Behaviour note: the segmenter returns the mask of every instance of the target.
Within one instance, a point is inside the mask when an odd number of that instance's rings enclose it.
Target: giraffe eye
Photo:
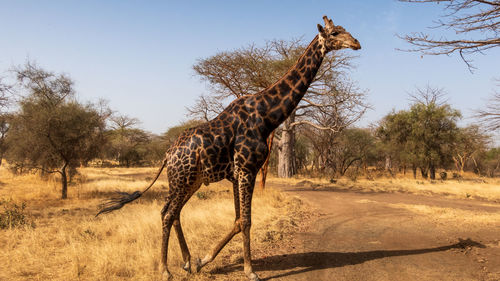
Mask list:
[[[330,35],[336,36],[340,33],[338,32],[334,32]]]

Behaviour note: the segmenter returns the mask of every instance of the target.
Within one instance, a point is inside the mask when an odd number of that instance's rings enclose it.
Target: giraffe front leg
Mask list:
[[[244,268],[244,272],[247,277],[252,281],[258,281],[260,280],[257,274],[253,270],[251,258],[250,236],[251,222],[251,207],[253,190],[255,182],[255,176],[247,175],[240,181],[239,187],[240,207],[240,211],[241,229],[243,236],[243,248]]]

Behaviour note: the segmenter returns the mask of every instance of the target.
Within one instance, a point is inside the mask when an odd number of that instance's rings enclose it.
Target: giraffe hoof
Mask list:
[[[162,281],[167,281],[172,280],[173,277],[171,273],[167,270],[165,270],[162,275]]]
[[[192,273],[191,269],[191,265],[190,261],[187,261],[185,265],[184,264],[183,269],[187,272],[191,274]]]
[[[249,280],[254,281],[258,281],[262,280],[258,277],[258,275],[252,272],[253,273],[248,274],[248,276]]]
[[[196,272],[200,272],[200,271],[202,267],[201,260],[202,259],[198,258],[196,260]]]

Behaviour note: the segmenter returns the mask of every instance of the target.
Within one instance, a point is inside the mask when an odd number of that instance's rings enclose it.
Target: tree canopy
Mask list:
[[[105,139],[103,135],[107,115],[92,104],[80,104],[74,97],[73,84],[70,78],[64,75],[58,75],[44,70],[34,64],[28,62],[25,66],[21,67],[16,70],[17,77],[24,95],[19,102],[19,110],[13,114],[9,121],[10,128],[6,143],[11,144],[7,153],[7,160],[20,170],[35,169],[50,173],[57,173],[61,174],[62,195],[63,199],[67,197],[68,169],[76,167],[96,157]]]
[[[428,87],[424,90],[417,89],[418,94],[412,104],[409,110],[403,110],[386,115],[381,122],[377,130],[377,135],[388,148],[386,151],[392,159],[404,163],[411,165],[415,173],[416,167],[420,168],[423,176],[427,177],[429,171],[431,179],[435,179],[435,172],[438,167],[443,166],[452,161],[451,157],[453,149],[453,144],[457,138],[458,128],[456,123],[461,116],[459,111],[452,108],[448,103],[440,103],[441,91]]]

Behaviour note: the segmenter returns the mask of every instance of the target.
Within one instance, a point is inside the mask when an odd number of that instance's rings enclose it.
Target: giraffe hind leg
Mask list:
[[[184,264],[183,269],[187,271],[189,273],[191,273],[191,256],[184,236],[181,225],[180,221],[180,217],[178,217],[173,223],[177,236],[181,251],[183,258]]]
[[[191,257],[190,252],[185,239],[180,220],[180,213],[183,207],[191,197],[194,193],[201,185],[199,182],[195,181],[195,183],[185,190],[188,192],[185,194],[181,204],[180,208],[176,209],[175,218],[173,224],[178,240],[184,264],[183,269],[189,273],[191,273]]]
[[[172,216],[167,210],[162,218],[162,236],[161,259],[161,263],[163,268],[162,279],[163,280],[169,280],[173,277],[168,269],[167,261],[169,259],[167,258],[168,254],[168,247],[170,232],[173,221],[171,218]]]
[[[162,218],[162,235],[161,258],[161,263],[163,268],[162,279],[165,280],[171,280],[172,276],[168,269],[168,263],[167,265],[168,257],[168,247],[171,228],[175,221],[178,220],[178,217],[183,205],[183,200],[179,200],[178,196],[173,196],[170,193],[167,201],[161,212]]]

